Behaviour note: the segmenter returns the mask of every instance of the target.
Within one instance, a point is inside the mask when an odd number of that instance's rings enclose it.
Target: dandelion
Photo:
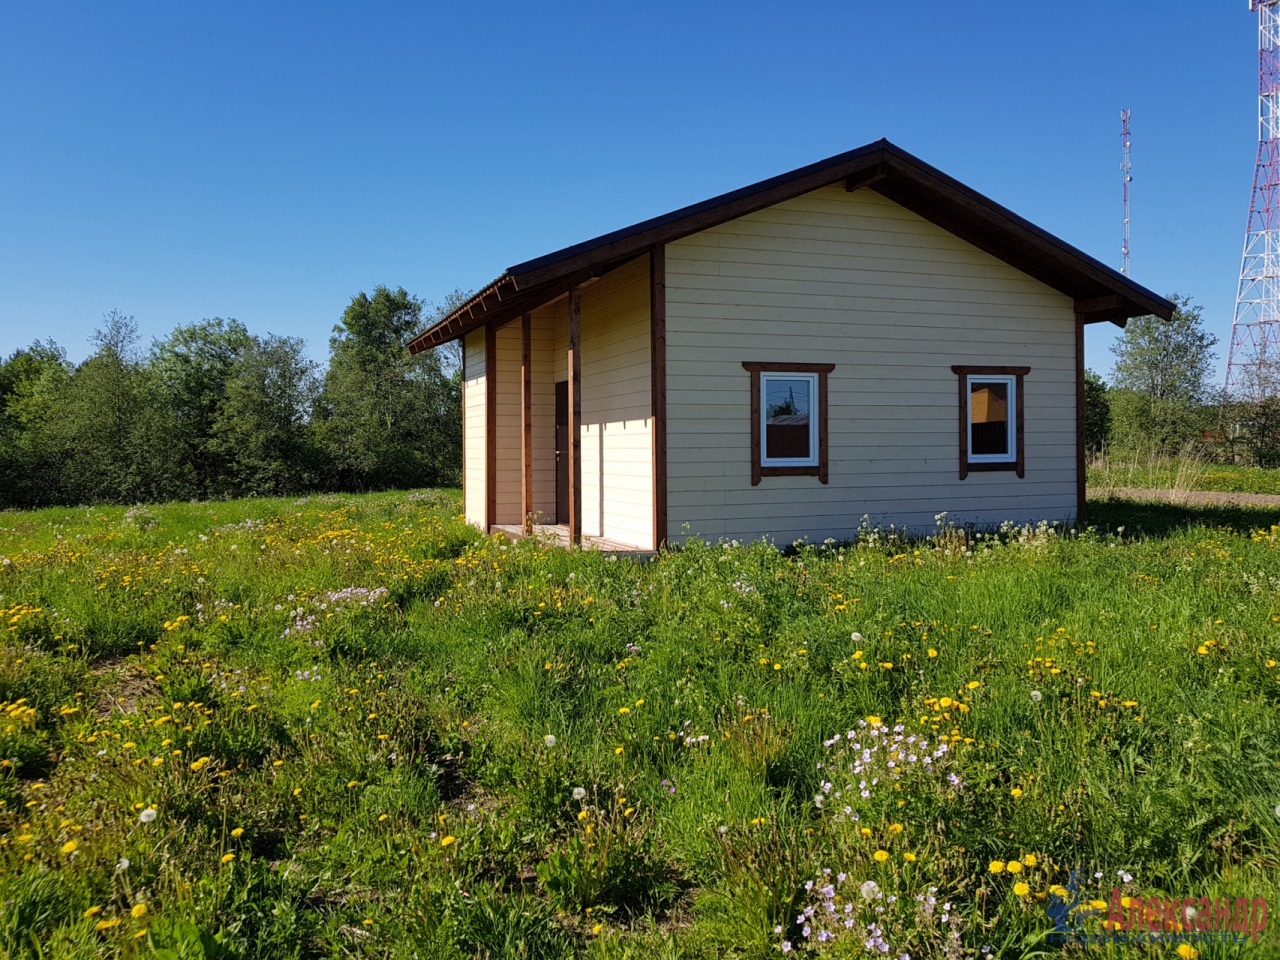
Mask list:
[[[880,897],[880,889],[874,881],[868,880],[863,883],[859,888],[860,895],[865,900],[871,900]]]
[[[154,822],[158,815],[157,810],[152,807],[148,807],[139,813],[139,823],[148,824]]]
[[[1028,854],[1023,857],[1023,864],[1028,867],[1034,867],[1037,865],[1038,861],[1037,857],[1033,854]]]
[[[147,905],[144,903],[136,903],[131,910],[131,916],[135,919],[140,919],[146,916],[148,911]]]
[[[90,918],[100,913],[102,908],[96,905],[90,907],[83,912],[82,917],[86,918]]]
[[[236,828],[231,831],[230,836],[237,839],[242,836],[244,832],[244,828]]]
[[[1005,862],[998,860],[994,860],[989,863],[989,873],[997,875],[1005,871]]]
[[[68,855],[75,853],[79,846],[78,841],[74,840],[70,840],[61,846],[61,854]]]
[[[981,685],[979,681],[970,681],[965,687],[970,690],[974,690],[978,689]]]
[[[932,647],[927,650],[927,654],[929,658],[936,658],[938,655],[938,651]]]
[[[219,861],[221,865],[225,865],[230,863],[236,859],[236,855],[233,853],[227,853],[222,856]]]
[[[1033,690],[1030,694],[1032,701],[1036,703],[1040,703],[1043,698],[1041,691],[1037,690]]]
[[[907,852],[903,854],[903,860],[908,863],[913,863],[917,862],[917,857],[914,853]]]
[[[1184,960],[1194,960],[1200,956],[1199,951],[1189,944],[1184,943],[1179,945],[1176,951],[1177,955]]]
[[[1015,799],[1019,798],[1023,796],[1023,792],[1021,788],[1015,787],[1010,790],[1010,795]]]
[[[873,855],[873,859],[877,862],[882,863],[888,860],[890,856],[888,852],[882,849],[878,849]]]
[[[582,801],[586,796],[586,792],[584,788],[580,787],[575,787],[572,791],[572,796],[575,801]]]
[[[591,928],[591,932],[594,937],[600,935],[603,930],[603,923],[597,923]]]
[[[1030,891],[1030,885],[1021,881],[1014,884],[1013,891],[1018,897],[1024,897],[1028,895]]]
[[[1012,860],[1007,863],[1006,868],[1007,872],[1014,874],[1020,873],[1023,869],[1023,864],[1016,860]]]
[[[125,857],[121,857],[116,866],[116,873],[122,873],[127,871],[130,865],[130,860]]]
[[[894,835],[899,834],[904,830],[902,823],[892,823],[889,828],[889,833]]]
[[[117,917],[109,920],[105,920],[99,921],[95,926],[95,931],[100,932],[115,928],[121,924],[121,919]]]
[[[557,743],[557,738],[553,734],[549,734],[543,737],[545,746],[549,748],[554,748]]]
[[[447,847],[456,842],[457,838],[452,835],[447,835],[440,840],[440,847]]]

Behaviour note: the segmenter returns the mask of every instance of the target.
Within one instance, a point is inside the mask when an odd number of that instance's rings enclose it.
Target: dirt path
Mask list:
[[[1104,495],[1100,490],[1097,494],[1127,499],[1165,502],[1191,506],[1280,507],[1280,495],[1207,491],[1180,491],[1119,487],[1108,489]]]

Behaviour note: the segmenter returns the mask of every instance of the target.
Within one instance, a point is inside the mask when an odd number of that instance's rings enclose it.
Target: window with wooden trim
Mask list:
[[[952,366],[959,379],[959,473],[962,480],[972,471],[1014,471],[1021,479],[1025,472],[1023,432],[1023,379],[1030,369],[1026,367],[968,366]]]
[[[751,435],[752,485],[758,485],[764,476],[817,476],[824,485],[828,480],[827,457],[827,377],[835,365],[773,362],[743,362],[751,378]]]

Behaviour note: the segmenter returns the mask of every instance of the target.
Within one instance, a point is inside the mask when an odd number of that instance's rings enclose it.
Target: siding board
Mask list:
[[[839,186],[826,188],[667,245],[668,529],[713,537],[797,539],[853,536],[864,513],[881,522],[931,529],[936,513],[947,511],[956,521],[992,524],[1005,520],[1064,519],[1075,512],[1075,319],[1070,299],[871,191],[846,192]],[[778,477],[750,486],[749,381],[740,364],[745,359],[835,363],[829,382],[830,479],[824,487],[813,477]],[[964,481],[957,480],[956,383],[951,364],[1030,365],[1024,384],[1026,478],[998,472],[973,473]]]

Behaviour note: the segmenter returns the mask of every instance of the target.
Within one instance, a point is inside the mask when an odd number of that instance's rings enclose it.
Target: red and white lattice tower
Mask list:
[[[1280,257],[1280,0],[1250,0],[1250,10],[1259,16],[1259,142],[1247,232],[1244,247],[1225,386],[1227,396],[1254,402],[1280,393]]]
[[[1130,154],[1131,141],[1130,134],[1130,123],[1131,111],[1124,108],[1121,112],[1122,140],[1122,162],[1121,166],[1123,182],[1123,232],[1121,272],[1128,277],[1130,271],[1130,185],[1132,181],[1132,170]]]

